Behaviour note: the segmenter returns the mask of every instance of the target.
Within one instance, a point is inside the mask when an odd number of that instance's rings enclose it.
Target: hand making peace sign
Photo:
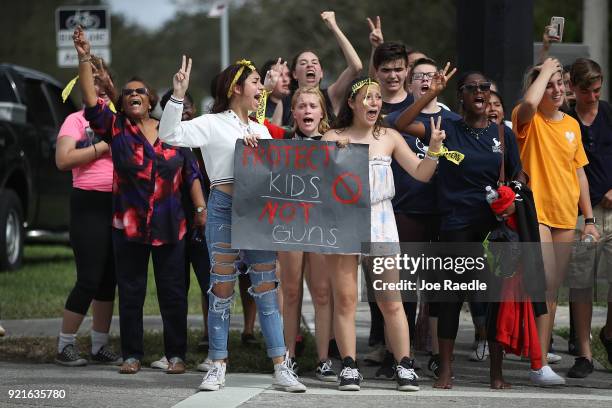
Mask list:
[[[446,136],[445,131],[441,129],[441,124],[442,116],[438,116],[437,123],[435,123],[433,117],[430,117],[431,135],[429,144],[429,148],[433,154],[440,151],[442,143]]]
[[[173,96],[179,99],[183,99],[188,88],[191,69],[192,67],[192,60],[190,57],[187,62],[187,57],[183,54],[181,67],[177,73],[173,77]]]
[[[381,24],[381,20],[379,16],[376,16],[376,19],[374,23],[368,16],[367,20],[370,28],[369,40],[372,47],[376,48],[381,45],[384,41]]]

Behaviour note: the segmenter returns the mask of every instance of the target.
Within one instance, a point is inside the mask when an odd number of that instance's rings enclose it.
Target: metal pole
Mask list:
[[[229,1],[223,11],[221,18],[220,31],[221,29],[221,70],[225,69],[229,64]]]
[[[599,63],[602,69],[604,78],[601,95],[601,99],[608,100],[609,84],[609,79],[608,72],[609,68],[608,21],[608,0],[583,0],[583,43],[589,46],[590,55],[592,59]]]

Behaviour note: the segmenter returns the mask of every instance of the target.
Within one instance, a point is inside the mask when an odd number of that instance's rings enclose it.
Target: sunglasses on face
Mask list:
[[[126,88],[122,89],[122,95],[124,96],[128,96],[133,94],[134,92],[140,95],[148,95],[148,89],[144,87],[140,87],[142,88]]]
[[[491,82],[482,82],[480,83],[474,83],[464,84],[461,88],[461,90],[465,90],[472,93],[476,92],[476,90],[483,92],[490,91],[491,87]]]
[[[435,77],[436,72],[417,72],[412,75],[413,80],[418,80],[431,79]]]

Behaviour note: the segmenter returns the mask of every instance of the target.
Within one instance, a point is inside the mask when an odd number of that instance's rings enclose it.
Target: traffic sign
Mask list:
[[[59,48],[57,55],[57,62],[59,67],[78,67],[78,56],[75,48],[73,47],[71,48]],[[111,55],[109,47],[91,47],[91,54],[103,58],[106,64],[110,64],[111,60]]]
[[[75,28],[80,25],[84,28],[86,36],[92,46],[110,46],[110,13],[108,7],[102,6],[64,6],[56,9],[56,21],[57,43],[57,47],[73,47],[73,43],[72,36]]]

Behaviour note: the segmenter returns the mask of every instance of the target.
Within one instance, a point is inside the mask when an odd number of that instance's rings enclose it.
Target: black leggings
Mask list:
[[[75,258],[77,280],[66,301],[65,308],[70,311],[82,315],[86,314],[92,300],[105,301],[114,301],[116,282],[114,267],[111,220],[112,214],[112,193],[73,188],[71,193],[70,212],[70,240]]]
[[[439,304],[436,311],[438,315],[438,338],[443,339],[455,340],[458,332],[460,311],[467,296],[467,292],[455,292],[460,300]],[[485,223],[458,230],[440,232],[440,242],[482,242],[485,238],[491,229],[490,225]],[[471,302],[471,310],[475,324],[486,324],[488,303],[480,302]]]

